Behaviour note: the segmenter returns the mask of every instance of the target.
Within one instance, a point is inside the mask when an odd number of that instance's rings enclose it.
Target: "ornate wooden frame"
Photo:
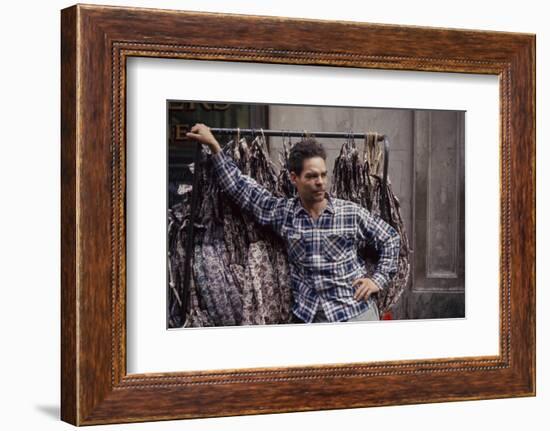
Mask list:
[[[535,395],[535,35],[256,16],[79,5],[61,11],[62,217],[62,340],[61,419],[76,425],[391,405],[524,396]],[[464,357],[336,365],[128,375],[126,371],[125,282],[125,107],[126,59],[131,56],[338,66],[382,69],[497,74],[500,79],[500,334],[500,355],[486,357]]]

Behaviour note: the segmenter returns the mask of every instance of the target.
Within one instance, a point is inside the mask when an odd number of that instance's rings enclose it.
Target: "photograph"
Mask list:
[[[167,113],[167,327],[171,329],[228,326],[357,322],[389,320],[464,318],[465,314],[464,111],[363,107],[294,105],[190,100],[167,100]]]

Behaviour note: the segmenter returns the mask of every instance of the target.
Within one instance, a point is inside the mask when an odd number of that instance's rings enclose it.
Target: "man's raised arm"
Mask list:
[[[251,213],[256,221],[262,225],[270,225],[276,227],[281,221],[282,210],[286,202],[286,198],[278,198],[263,187],[250,177],[243,174],[236,165],[233,160],[224,154],[219,144],[211,132],[209,127],[201,123],[196,123],[186,136],[208,146],[213,154],[212,159],[215,174],[219,185],[233,200],[239,207]]]

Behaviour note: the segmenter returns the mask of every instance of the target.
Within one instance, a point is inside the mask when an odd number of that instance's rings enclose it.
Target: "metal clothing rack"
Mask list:
[[[215,135],[250,135],[254,137],[258,135],[268,136],[289,137],[314,137],[317,139],[329,138],[344,139],[363,139],[367,137],[369,133],[339,132],[309,132],[306,130],[300,131],[246,128],[210,128],[210,132]],[[191,202],[190,217],[188,226],[185,261],[184,276],[184,285],[182,299],[182,308],[184,315],[184,320],[187,313],[188,303],[189,279],[191,274],[190,267],[190,258],[192,251],[194,232],[194,220],[198,198],[198,194],[195,192],[198,185],[200,157],[202,144],[195,141],[194,162],[195,169],[193,177],[193,190]],[[386,135],[378,135],[378,141],[383,141],[384,151],[383,184],[386,185],[387,180],[389,157],[389,141]],[[385,187],[383,187],[381,192],[385,193]]]
[[[210,128],[211,133],[216,134],[228,135],[237,134],[243,134],[254,135],[262,134],[266,136],[304,137],[312,135],[316,138],[337,138],[341,139],[348,138],[358,138],[356,139],[365,138],[369,133],[339,132],[308,132],[307,130],[299,131],[264,129],[247,128],[243,129],[237,128]],[[383,140],[386,139],[386,135],[379,135],[379,140]]]

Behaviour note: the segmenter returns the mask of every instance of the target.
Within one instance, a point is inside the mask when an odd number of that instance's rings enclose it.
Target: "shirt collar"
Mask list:
[[[302,210],[307,216],[308,212],[305,209],[301,203],[301,201],[299,195],[298,195],[293,199],[295,199],[294,204],[294,215],[298,215]],[[333,198],[329,195],[328,191],[327,193],[326,191],[325,196],[327,200],[327,204],[323,211],[323,212],[326,211],[332,214],[334,214],[334,205]]]

